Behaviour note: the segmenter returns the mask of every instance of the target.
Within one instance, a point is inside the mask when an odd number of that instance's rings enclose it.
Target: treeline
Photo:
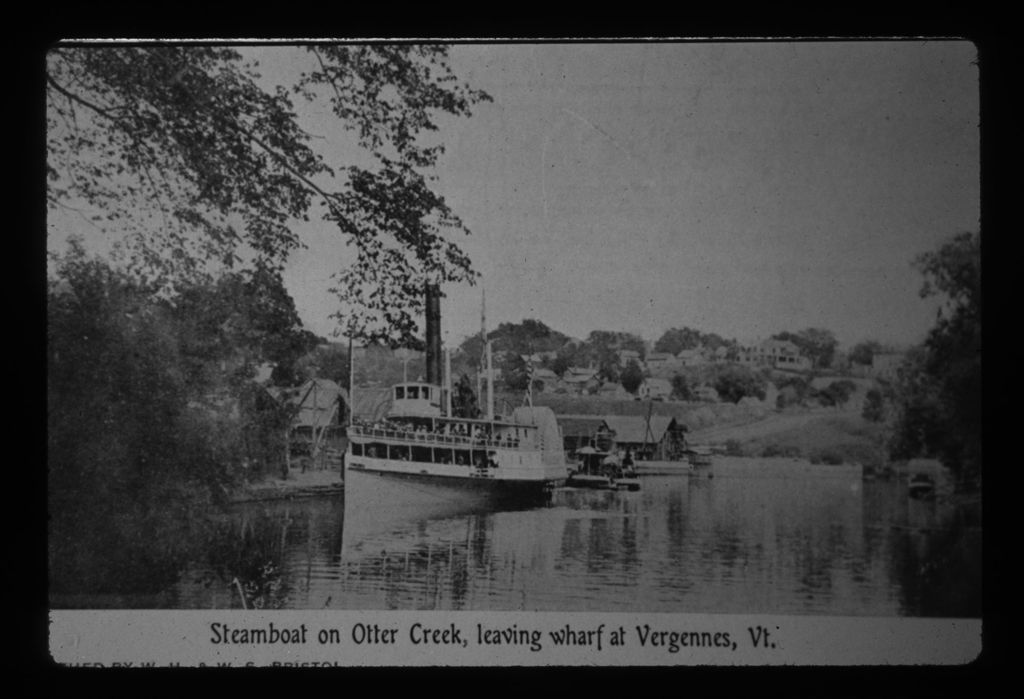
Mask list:
[[[647,359],[648,345],[640,335],[620,331],[598,330],[590,332],[584,340],[575,340],[535,319],[526,319],[519,323],[503,323],[487,335],[495,352],[526,356],[538,354],[542,356],[541,365],[561,375],[571,366],[596,367],[604,380],[619,381],[623,365],[619,356],[623,350],[634,351],[641,362]],[[723,360],[735,362],[740,359],[741,346],[738,340],[688,327],[667,329],[651,346],[652,352],[676,355],[691,349],[713,354],[724,348]],[[807,328],[797,332],[781,331],[771,335],[770,339],[789,341],[818,369],[836,369],[839,343],[832,331],[822,328]],[[460,369],[472,372],[479,370],[484,345],[479,334],[465,339],[459,347]],[[846,359],[869,365],[874,354],[888,349],[877,341],[867,340],[854,346]],[[509,367],[514,371],[520,363],[513,359]]]
[[[872,421],[886,421],[891,428],[890,453],[893,458],[902,459],[922,456],[938,458],[957,475],[960,487],[968,489],[980,487],[982,477],[981,410],[981,234],[964,232],[956,236],[935,250],[919,256],[913,264],[924,277],[921,297],[938,297],[942,302],[937,321],[924,342],[909,352],[894,379],[867,395],[863,416]]]
[[[52,259],[47,308],[47,457],[49,473],[51,571],[53,584],[110,589],[111,580],[89,580],[109,574],[89,563],[116,549],[133,553],[127,558],[142,567],[157,564],[146,550],[145,533],[157,527],[160,519],[221,499],[231,488],[279,468],[284,459],[285,432],[293,416],[252,379],[259,363],[274,362],[280,381],[299,380],[300,361],[320,340],[301,327],[294,305],[274,271],[260,270],[226,274],[215,280],[182,286],[172,301],[100,259],[89,257],[74,241],[66,254]]]

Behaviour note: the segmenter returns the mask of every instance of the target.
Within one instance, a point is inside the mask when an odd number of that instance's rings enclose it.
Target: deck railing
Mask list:
[[[349,428],[349,433],[354,436],[373,437],[393,440],[405,443],[456,445],[462,445],[474,447],[515,448],[519,447],[520,440],[514,438],[510,440],[506,439],[488,438],[483,436],[448,435],[431,432],[420,432],[386,429],[354,425]]]

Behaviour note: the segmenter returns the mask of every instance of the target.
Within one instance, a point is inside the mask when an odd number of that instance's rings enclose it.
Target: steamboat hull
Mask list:
[[[353,490],[358,488],[361,483],[391,484],[398,488],[420,492],[427,496],[467,498],[480,503],[513,504],[543,502],[550,498],[551,493],[557,482],[552,480],[503,479],[483,476],[461,476],[376,469],[368,464],[345,469],[346,491],[352,485]]]

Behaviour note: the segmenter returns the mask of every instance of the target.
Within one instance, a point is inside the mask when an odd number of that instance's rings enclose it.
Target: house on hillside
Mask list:
[[[781,370],[800,371],[810,371],[812,367],[810,359],[802,355],[798,347],[790,341],[771,338],[758,343],[750,343],[740,347],[739,358],[740,363],[754,368],[761,367],[770,367]]]
[[[652,415],[648,418],[644,416],[604,416],[604,424],[611,433],[616,447],[620,451],[629,450],[637,460],[672,460],[680,458],[686,447],[685,433],[689,430],[673,417]]]
[[[562,386],[566,388],[569,393],[580,395],[586,394],[598,390],[601,384],[597,376],[597,370],[588,368],[571,367],[563,374],[562,381]]]
[[[546,361],[554,360],[557,356],[557,351],[545,351],[543,352],[539,352],[528,355],[521,355],[522,359],[528,364],[536,366]]]
[[[555,372],[549,369],[540,367],[532,370],[532,379],[537,390],[546,393],[553,393],[561,384],[559,377]],[[539,387],[536,383],[539,382]]]
[[[709,362],[700,348],[694,348],[680,351],[676,356],[677,364],[682,367],[700,366]]]
[[[637,396],[641,399],[647,399],[659,401],[669,400],[673,390],[671,382],[667,379],[655,377],[648,377],[640,386],[637,392]]]
[[[624,389],[621,383],[615,382],[607,382],[602,384],[598,392],[599,397],[610,400],[631,400],[634,396]]]
[[[681,367],[674,354],[668,353],[655,353],[648,354],[645,362],[648,371],[653,375],[657,376],[670,374]]]
[[[627,349],[622,349],[617,352],[619,368],[623,368],[626,367],[630,361],[635,361],[641,368],[643,365],[639,351]]]

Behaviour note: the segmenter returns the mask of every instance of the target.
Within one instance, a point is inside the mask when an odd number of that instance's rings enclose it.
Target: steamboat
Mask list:
[[[450,360],[446,356],[444,378],[442,382],[440,330],[440,293],[436,286],[428,286],[426,293],[426,381],[402,382],[392,387],[389,408],[384,418],[375,422],[352,422],[348,429],[349,442],[345,457],[346,491],[351,480],[366,477],[414,482],[451,489],[518,498],[543,497],[566,478],[567,472],[560,430],[551,408],[527,405],[516,408],[507,416],[495,416],[490,344],[486,342],[487,390],[486,413],[473,417],[457,414],[452,405]]]

